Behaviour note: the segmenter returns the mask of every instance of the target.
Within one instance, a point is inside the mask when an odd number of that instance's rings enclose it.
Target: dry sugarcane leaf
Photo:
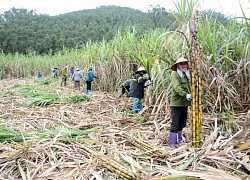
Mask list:
[[[246,156],[242,156],[244,157],[242,158],[245,163],[250,163],[250,159],[249,155],[244,155]]]
[[[235,145],[236,148],[243,149],[249,149],[250,145],[250,140],[248,141],[247,142]]]
[[[135,167],[138,169],[143,169],[137,161],[132,158],[132,157],[125,154],[121,154],[122,158],[131,165],[134,170],[134,166]]]

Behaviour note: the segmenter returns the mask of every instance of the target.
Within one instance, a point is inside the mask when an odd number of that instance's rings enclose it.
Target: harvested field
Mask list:
[[[249,139],[250,131],[249,125],[250,111],[231,115],[225,114],[203,114],[203,147],[195,149],[191,147],[190,125],[184,129],[184,142],[174,149],[168,148],[168,138],[170,123],[170,113],[167,109],[165,113],[151,114],[151,108],[144,104],[145,110],[140,114],[135,114],[130,111],[132,101],[126,97],[118,98],[118,94],[103,92],[93,91],[88,100],[71,104],[66,98],[73,94],[83,94],[83,91],[76,91],[72,89],[72,82],[65,87],[60,87],[59,82],[43,85],[32,79],[6,79],[1,81],[0,108],[0,175],[1,179],[156,179],[233,179],[249,179],[250,169],[250,143]],[[57,94],[58,98],[42,104],[30,104],[31,100],[37,97],[42,97],[33,93],[42,93],[42,90]],[[21,89],[22,85],[28,85],[29,91]],[[29,94],[32,87],[32,94]]]

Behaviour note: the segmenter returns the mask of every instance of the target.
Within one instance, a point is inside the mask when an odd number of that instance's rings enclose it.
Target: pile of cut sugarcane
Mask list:
[[[197,28],[198,20],[198,13],[197,11],[194,18],[190,20],[190,25],[189,23],[190,29],[191,38],[190,45],[190,55],[189,57],[191,77],[191,93],[192,97],[190,119],[191,123],[192,145],[193,147],[197,148],[201,147],[202,143],[201,132],[202,134],[202,107],[201,92],[202,88],[201,73],[201,61],[200,63],[201,57],[201,53],[200,49],[198,45],[198,32]]]

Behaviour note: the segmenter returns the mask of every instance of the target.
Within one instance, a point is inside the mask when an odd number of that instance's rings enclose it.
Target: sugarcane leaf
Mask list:
[[[26,180],[27,179],[24,171],[21,165],[19,160],[17,161],[19,170],[23,180]]]
[[[193,156],[187,161],[183,164],[178,167],[178,170],[183,170],[189,166],[193,161],[195,161],[198,156],[198,154],[196,154]]]
[[[138,162],[134,160],[131,156],[121,154],[122,158],[132,166],[133,166],[139,169],[143,169]]]

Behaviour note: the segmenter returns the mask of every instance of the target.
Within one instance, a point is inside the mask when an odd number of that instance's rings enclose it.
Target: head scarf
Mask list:
[[[186,68],[181,68],[180,64],[177,64],[177,71],[181,78],[185,78],[184,77],[185,74],[190,81],[190,71]]]

